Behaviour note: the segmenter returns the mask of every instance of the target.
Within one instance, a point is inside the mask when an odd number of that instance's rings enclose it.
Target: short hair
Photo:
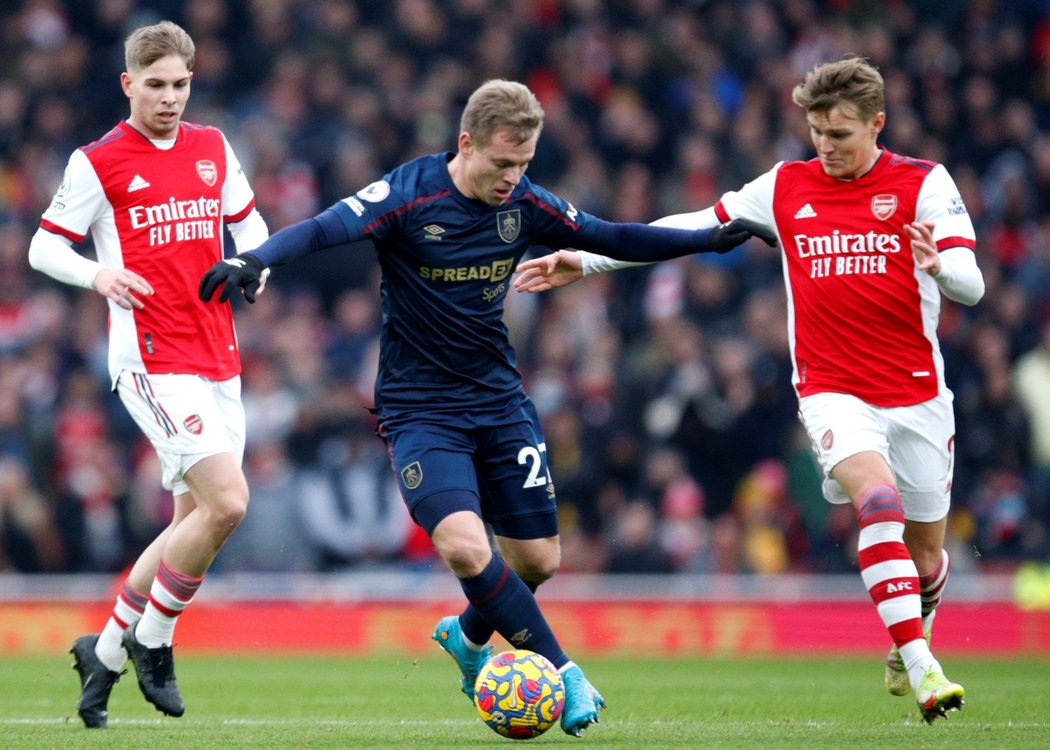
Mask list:
[[[195,59],[195,45],[189,34],[178,25],[170,21],[163,21],[153,25],[141,27],[132,32],[125,42],[125,59],[126,69],[130,72],[138,72],[162,58],[172,54],[179,55],[184,61],[188,70],[192,70]]]
[[[885,109],[885,91],[883,79],[877,68],[861,57],[852,56],[838,61],[819,64],[808,73],[803,83],[796,85],[792,92],[792,100],[807,112],[827,113],[837,105],[844,104],[851,106],[854,114],[866,122]]]
[[[474,141],[480,146],[487,145],[498,131],[504,130],[515,143],[520,144],[539,134],[543,127],[544,111],[538,100],[528,87],[518,82],[496,79],[492,79],[483,84],[471,94],[461,117],[460,131],[469,133]]]

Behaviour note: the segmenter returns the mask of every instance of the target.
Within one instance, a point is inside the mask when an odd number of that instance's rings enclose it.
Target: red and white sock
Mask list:
[[[135,638],[148,649],[164,645],[171,645],[175,626],[178,617],[192,599],[204,577],[193,577],[173,570],[162,560],[150,591],[149,601],[135,631]]]
[[[930,573],[919,577],[920,589],[921,609],[924,632],[930,632],[936,611],[940,603],[950,572],[950,559],[947,551],[942,549],[942,559],[938,566]]]
[[[860,529],[858,544],[858,560],[863,580],[883,622],[900,653],[909,674],[910,683],[915,687],[927,670],[936,663],[923,636],[918,572],[903,539],[905,520],[902,501],[896,488],[890,485],[874,485],[863,494],[858,504],[857,513]]]
[[[126,579],[122,591],[118,595],[111,615],[101,633],[95,647],[95,653],[103,664],[112,671],[119,671],[127,658],[127,653],[121,644],[121,638],[125,629],[139,621],[148,602],[148,596],[135,590]]]

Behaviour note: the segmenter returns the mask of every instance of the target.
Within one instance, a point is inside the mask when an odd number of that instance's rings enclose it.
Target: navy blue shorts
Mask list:
[[[377,431],[387,444],[402,496],[415,521],[431,535],[439,520],[458,510],[472,510],[491,526],[496,535],[517,539],[537,539],[558,535],[555,489],[549,474],[544,436],[533,403],[522,394],[495,420],[490,414],[479,420],[469,413],[445,420],[428,414],[409,419],[381,420]]]

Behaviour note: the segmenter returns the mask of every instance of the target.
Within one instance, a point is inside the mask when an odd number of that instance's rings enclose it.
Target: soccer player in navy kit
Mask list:
[[[474,680],[490,654],[489,639],[496,630],[516,647],[545,655],[563,675],[567,695],[560,726],[575,736],[597,719],[605,701],[562,650],[532,595],[538,585],[556,573],[560,560],[555,491],[549,472],[543,433],[535,409],[524,392],[502,314],[513,268],[531,246],[591,248],[627,260],[653,260],[687,252],[726,251],[756,234],[773,243],[770,232],[746,219],[699,231],[605,222],[583,212],[524,177],[542,128],[543,110],[531,91],[520,83],[493,79],[474,91],[463,112],[457,154],[438,153],[413,160],[314,217],[282,230],[254,251],[216,264],[201,280],[200,297],[207,302],[222,285],[221,303],[239,286],[250,297],[267,267],[286,263],[315,250],[367,238],[375,242],[382,271],[381,294],[383,316],[380,363],[375,389],[379,433],[389,447],[401,491],[415,521],[426,529],[443,559],[457,577],[470,604],[462,614],[441,619],[433,637],[456,661],[462,674],[462,691],[472,697]],[[492,551],[485,524],[490,524],[501,554]]]

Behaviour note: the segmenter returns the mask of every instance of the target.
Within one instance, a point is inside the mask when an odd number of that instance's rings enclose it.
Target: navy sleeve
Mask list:
[[[261,245],[248,253],[260,261],[266,267],[282,265],[320,249],[348,243],[351,238],[346,226],[333,209],[329,208],[316,216],[286,227],[273,234]]]
[[[532,209],[532,218],[536,229],[532,239],[536,243],[558,249],[571,247],[596,252],[618,260],[638,262],[652,262],[713,250],[709,245],[712,228],[690,230],[637,223],[617,223],[606,221],[575,208],[572,204],[539,185],[528,181],[524,192],[527,203]]]
[[[653,262],[711,250],[708,243],[712,228],[689,230],[638,223],[616,223],[594,218],[581,226],[571,241],[572,246],[580,249],[597,252],[618,260],[638,262]]]

